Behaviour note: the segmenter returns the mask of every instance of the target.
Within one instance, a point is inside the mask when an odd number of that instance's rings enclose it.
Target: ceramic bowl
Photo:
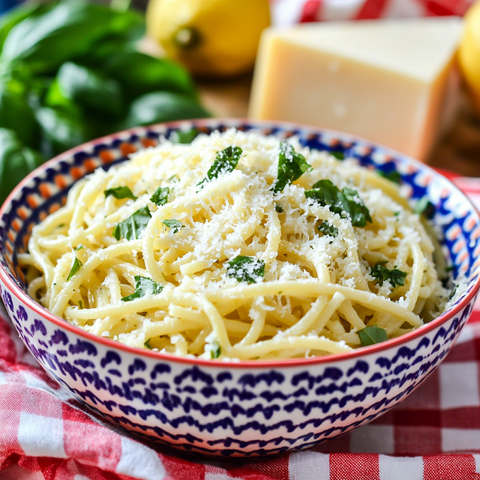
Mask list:
[[[136,128],[91,142],[63,154],[39,168],[20,183],[0,210],[0,275],[2,298],[18,333],[31,352],[47,372],[82,403],[110,422],[146,440],[168,445],[191,452],[223,456],[255,456],[307,448],[336,437],[376,418],[405,398],[435,369],[446,355],[469,317],[479,286],[480,258],[480,222],[478,214],[463,194],[445,178],[428,167],[398,153],[349,135],[295,125],[212,119]],[[25,252],[32,227],[61,206],[72,184],[98,167],[107,169],[141,148],[153,146],[176,130],[187,130],[194,127],[205,133],[233,127],[246,131],[253,129],[282,138],[297,135],[301,143],[315,149],[346,153],[368,168],[400,172],[406,190],[412,199],[428,197],[435,207],[433,222],[444,236],[443,249],[449,263],[455,266],[453,278],[466,277],[466,288],[460,298],[439,318],[404,336],[345,354],[295,360],[223,362],[183,358],[129,347],[88,333],[51,314],[26,295],[24,275],[17,262],[17,253]]]

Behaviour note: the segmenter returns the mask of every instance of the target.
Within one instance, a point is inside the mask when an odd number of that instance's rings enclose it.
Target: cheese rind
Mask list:
[[[386,145],[417,158],[424,159],[431,147],[438,131],[457,46],[462,31],[462,19],[455,17],[407,20],[383,21],[367,21],[351,23],[302,25],[285,30],[272,28],[264,32],[257,60],[249,113],[252,118],[299,122],[352,133]]]

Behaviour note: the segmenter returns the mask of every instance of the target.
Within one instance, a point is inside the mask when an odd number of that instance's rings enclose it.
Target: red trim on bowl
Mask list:
[[[453,308],[426,324],[413,331],[396,338],[374,345],[357,349],[347,353],[300,359],[270,360],[238,360],[222,361],[183,357],[132,347],[110,339],[92,334],[54,315],[35,301],[14,283],[0,264],[0,277],[12,294],[45,319],[56,325],[93,342],[98,343],[110,348],[122,350],[133,355],[138,355],[165,361],[223,369],[226,365],[236,368],[254,368],[299,367],[314,364],[333,363],[350,360],[366,355],[373,354],[405,344],[412,340],[418,338],[444,324],[472,301],[480,288],[480,275],[477,279],[474,286],[463,300]],[[210,123],[235,126],[244,123],[261,128],[280,128],[284,130],[312,130],[312,133],[329,133],[341,138],[346,142],[362,142],[380,147],[388,154],[398,158],[403,158],[436,176],[444,179],[449,185],[451,189],[461,194],[470,205],[471,209],[480,217],[479,213],[468,197],[445,176],[428,166],[406,155],[360,137],[314,126],[274,121],[260,121],[244,119],[221,118],[219,119],[200,119],[179,121],[129,129],[97,139],[67,151],[45,163],[26,176],[14,189],[7,198],[0,209],[0,220],[15,195],[32,179],[45,170],[64,158],[85,150],[88,146],[92,146],[116,139],[125,134],[133,134],[144,129],[152,129],[157,127],[170,128],[176,128],[185,124],[194,124],[200,126],[211,126]]]

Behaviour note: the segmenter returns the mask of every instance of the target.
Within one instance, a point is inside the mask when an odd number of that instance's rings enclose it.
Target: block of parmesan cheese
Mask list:
[[[250,118],[297,122],[351,133],[385,145],[417,158],[424,159],[431,148],[446,114],[448,92],[454,84],[454,59],[462,28],[462,20],[457,17],[434,18],[306,24],[287,29],[271,28],[263,33],[256,64],[249,111]]]

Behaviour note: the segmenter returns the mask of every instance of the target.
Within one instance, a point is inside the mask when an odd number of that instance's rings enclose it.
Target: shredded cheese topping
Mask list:
[[[127,162],[107,171],[100,169],[71,188],[66,205],[33,229],[28,252],[20,260],[29,267],[29,294],[55,314],[92,333],[133,346],[177,354],[224,359],[280,359],[346,352],[362,345],[360,332],[371,326],[384,330],[391,339],[422,325],[440,313],[447,300],[432,259],[434,247],[418,215],[413,214],[396,184],[348,160],[340,161],[325,152],[311,151],[290,138],[294,151],[303,155],[312,168],[277,192],[272,188],[278,176],[280,139],[232,130],[199,136],[189,145],[166,142],[138,153]],[[306,196],[305,192],[326,178],[341,191],[356,190],[354,202],[363,202],[373,220],[362,227],[353,226],[349,214],[334,213],[331,207]],[[217,169],[216,177],[203,181],[222,150],[235,146],[242,150],[235,168]],[[381,269],[402,271],[403,285],[378,276]],[[155,191],[164,201],[151,201]],[[122,191],[125,196],[103,192]]]

